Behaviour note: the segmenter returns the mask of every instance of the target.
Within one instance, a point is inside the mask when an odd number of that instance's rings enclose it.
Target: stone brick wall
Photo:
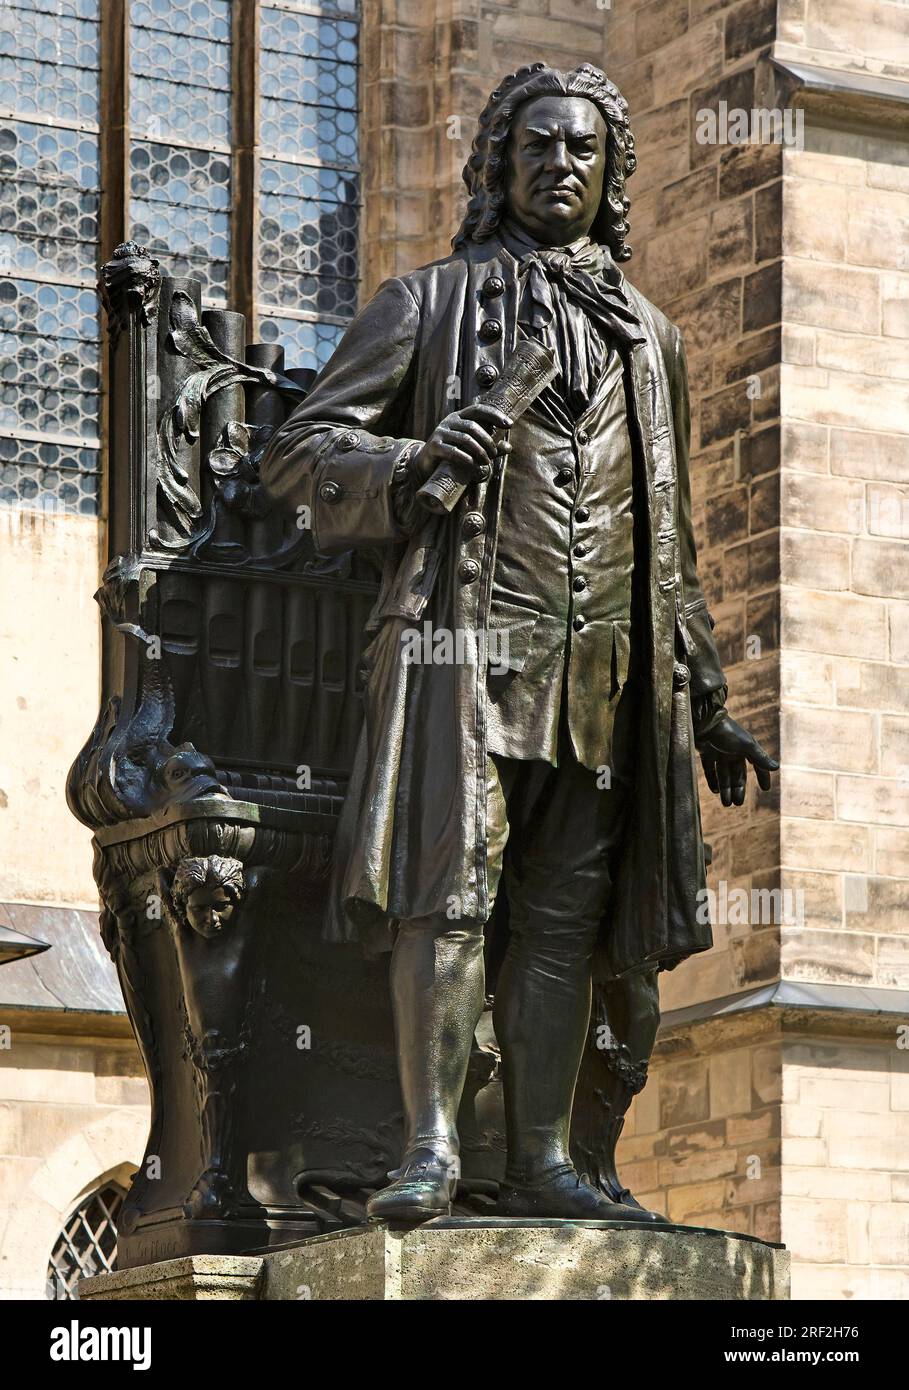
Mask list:
[[[792,1298],[907,1299],[909,1291],[909,1052],[894,1046],[894,1029],[876,1028],[877,1037],[809,1037],[786,1039],[782,1055],[782,1119],[781,1231],[792,1253]]]
[[[847,70],[867,81],[907,76],[909,33],[905,7],[868,0],[858,5],[781,0],[775,34],[774,6],[665,3],[616,8],[606,44],[610,70],[633,104],[641,170],[632,185],[632,278],[684,328],[691,358],[695,516],[705,587],[718,623],[734,712],[783,758],[779,797],[750,794],[744,820],[704,799],[705,833],[716,849],[711,882],[803,893],[804,921],[773,927],[755,921],[716,926],[718,949],[663,980],[663,1007],[682,1005],[774,979],[906,989],[909,954],[909,759],[907,755],[909,514],[908,341],[909,156],[904,136],[873,128],[855,101],[833,121],[808,111],[803,148],[699,146],[693,134],[699,109],[761,105],[769,89],[767,54]],[[908,1275],[905,1090],[907,1058],[899,1014],[863,1039],[861,1014],[827,1018],[825,1039],[795,1039],[781,1026],[775,1063],[784,1093],[770,1133],[783,1135],[776,1162],[754,1179],[732,1135],[763,1113],[755,1092],[748,1111],[746,1070],[770,1043],[743,1044],[733,1023],[674,1029],[659,1047],[651,1097],[646,1090],[621,1153],[635,1159],[630,1176],[645,1183],[655,1170],[654,1204],[690,1219],[763,1233],[775,1227],[794,1254],[794,1297],[905,1297]],[[738,1113],[723,1113],[711,1078],[730,1072],[738,1055]],[[767,1204],[747,1199],[764,1184]]]
[[[785,151],[782,408],[784,418],[781,523],[783,821],[782,854],[785,881],[805,892],[806,926],[784,928],[782,970],[785,977],[906,988],[909,984],[909,559],[909,152],[905,139],[809,126],[803,151]]]
[[[792,1256],[793,1298],[909,1298],[909,1049],[896,1046],[896,1025],[885,1020],[854,1020],[846,1030],[835,1014],[812,1017],[795,1010],[761,1010],[750,1016],[742,1015],[669,1030],[658,1045],[648,1086],[633,1105],[620,1148],[621,1177],[649,1207],[687,1224],[731,1229],[787,1244]]]
[[[730,686],[730,709],[774,755],[778,753],[779,660],[780,277],[782,162],[780,146],[699,143],[699,111],[718,111],[720,102],[749,111],[757,103],[758,61],[767,51],[774,29],[772,4],[722,5],[703,0],[656,0],[648,4],[618,6],[611,12],[607,46],[609,70],[631,105],[640,168],[629,186],[632,256],[629,277],[681,327],[686,341],[692,397],[692,497],[702,579]],[[779,888],[779,789],[763,794],[751,783],[744,808],[725,810],[701,783],[704,834],[713,849],[712,888],[724,882],[730,891]],[[676,1007],[753,987],[778,977],[779,929],[775,922],[738,921],[735,911],[714,925],[715,949],[663,979],[663,1007]]]
[[[902,0],[777,0],[777,51],[784,56],[847,72],[901,79],[909,75],[909,25]]]
[[[783,1054],[780,1020],[763,1011],[757,1015],[674,1030],[660,1040],[647,1086],[633,1104],[619,1150],[621,1178],[645,1205],[681,1223],[738,1231],[772,1241],[780,1241],[780,1137]]]
[[[48,1259],[67,1217],[80,1198],[110,1176],[125,1184],[143,1156],[148,1127],[148,1092],[140,1060],[124,1019],[106,1023],[108,1031],[119,1026],[122,1037],[93,1038],[86,1023],[71,1036],[49,1037],[29,1033],[26,1024],[13,1024],[13,1046],[0,1051],[0,1298],[44,1298]]]
[[[3,694],[0,722],[0,902],[58,903],[95,909],[98,899],[92,872],[91,832],[76,821],[65,802],[66,776],[95,719],[98,700],[100,648],[98,610],[92,596],[99,583],[102,528],[96,518],[60,513],[27,512],[9,508],[0,511],[0,592],[3,596],[0,639]]]

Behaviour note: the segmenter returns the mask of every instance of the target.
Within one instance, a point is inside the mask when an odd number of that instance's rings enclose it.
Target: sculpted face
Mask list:
[[[201,886],[189,895],[185,908],[187,920],[196,932],[203,936],[210,938],[217,935],[229,923],[234,911],[235,904],[232,898],[223,887]]]
[[[509,136],[506,187],[509,216],[537,241],[550,246],[565,245],[586,234],[594,222],[600,203],[605,172],[608,135],[606,124],[597,107],[585,98],[553,95],[532,99],[518,108]]]

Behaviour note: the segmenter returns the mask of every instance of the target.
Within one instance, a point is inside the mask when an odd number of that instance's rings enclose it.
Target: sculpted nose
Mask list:
[[[550,148],[550,153],[547,167],[554,173],[562,174],[570,171],[571,165],[565,141],[555,141]]]

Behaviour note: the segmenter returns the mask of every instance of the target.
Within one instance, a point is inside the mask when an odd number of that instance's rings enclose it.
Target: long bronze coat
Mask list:
[[[324,554],[360,547],[381,547],[384,575],[371,622],[365,723],[338,836],[335,893],[328,933],[336,939],[389,934],[395,920],[440,913],[485,921],[489,914],[486,862],[486,672],[475,634],[487,625],[502,478],[471,487],[450,517],[420,517],[410,535],[401,528],[390,498],[392,474],[446,414],[476,398],[488,385],[488,364],[501,370],[517,335],[518,264],[498,239],[490,239],[382,285],[351,326],[308,397],[274,436],[260,465],[265,491],[292,509],[309,507],[316,546]],[[697,896],[705,881],[692,733],[691,698],[725,683],[697,575],[688,479],[689,405],[685,358],[679,330],[625,281],[627,299],[644,326],[646,341],[630,350],[635,466],[647,515],[636,565],[646,580],[641,731],[635,802],[599,954],[598,971],[607,979],[655,962],[666,968],[711,944],[710,927],[697,921]],[[425,622],[464,634],[467,660],[450,665],[406,664],[401,658],[401,633]],[[500,337],[480,328],[491,318],[500,324]]]

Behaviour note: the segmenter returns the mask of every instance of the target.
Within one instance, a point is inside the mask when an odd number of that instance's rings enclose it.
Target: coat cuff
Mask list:
[[[329,554],[353,548],[396,543],[406,540],[409,534],[406,511],[396,493],[401,485],[402,466],[423,446],[420,441],[373,436],[362,430],[332,430],[323,445],[313,475],[312,504],[312,530],[317,552]]]
[[[705,601],[701,600],[685,608],[686,626],[694,648],[686,658],[691,674],[691,693],[694,698],[725,686],[725,677],[713,636],[713,621],[708,613]]]
[[[711,730],[726,714],[727,687],[724,685],[716,689],[692,697],[692,715],[695,740],[699,741],[708,734]]]
[[[413,533],[421,522],[426,521],[426,512],[416,500],[416,494],[420,484],[412,466],[421,446],[417,446],[401,454],[393,471],[390,485],[393,515],[398,524],[408,535]]]

